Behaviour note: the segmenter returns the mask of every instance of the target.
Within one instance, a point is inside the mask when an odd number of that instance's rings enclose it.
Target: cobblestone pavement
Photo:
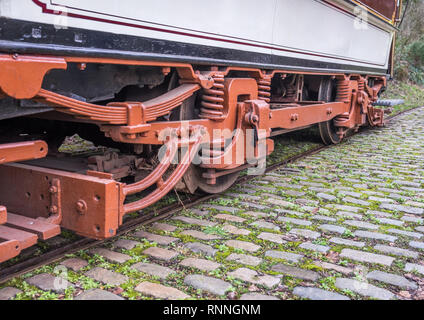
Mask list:
[[[424,299],[424,107],[401,116],[384,128],[368,131],[353,137],[345,143],[308,157],[285,168],[258,178],[246,185],[234,187],[219,199],[190,210],[186,210],[168,220],[141,228],[135,232],[97,248],[68,257],[62,261],[13,280],[0,289],[0,298],[35,299],[240,299]]]

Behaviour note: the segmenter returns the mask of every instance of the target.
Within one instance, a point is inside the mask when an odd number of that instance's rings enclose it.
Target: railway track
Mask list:
[[[68,254],[72,254],[81,250],[85,250],[111,240],[112,239],[100,240],[95,240],[84,238],[72,242],[56,249],[51,250],[39,256],[33,257],[0,270],[0,284],[4,283],[11,279],[61,259]],[[155,210],[151,210],[145,213],[141,216],[128,219],[120,228],[117,234],[113,239],[115,239],[141,226],[151,224],[157,221],[163,220],[184,209],[189,209],[199,204],[212,199],[218,198],[222,195],[218,194],[210,195],[211,194],[203,195],[198,194],[189,197],[189,198]],[[298,160],[319,152],[325,149],[332,148],[333,146],[320,145],[304,152],[294,155],[268,166],[265,172],[267,173]],[[412,111],[420,107],[416,107],[411,109],[405,110],[386,118],[386,123],[407,112]],[[242,176],[237,180],[236,184],[244,184],[258,176]],[[370,128],[362,128],[358,133],[372,129]],[[355,133],[346,138],[345,142],[357,134]]]

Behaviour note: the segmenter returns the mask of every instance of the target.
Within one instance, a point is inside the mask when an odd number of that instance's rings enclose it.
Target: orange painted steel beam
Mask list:
[[[8,241],[12,241],[15,240],[19,242],[20,247],[22,250],[32,246],[36,244],[38,240],[38,238],[36,234],[20,230],[6,226],[2,225],[0,225],[0,239]]]
[[[29,160],[34,159],[42,158],[46,156],[48,151],[48,145],[43,141],[27,141],[29,142],[24,142],[5,144],[0,144],[0,164]]]
[[[286,107],[279,109],[270,111],[271,119],[267,120],[268,127],[273,128],[292,129],[322,122],[331,120],[337,116],[349,111],[351,105],[341,102],[334,102],[330,103],[326,103],[306,105],[298,106]]]
[[[98,239],[104,239],[115,235],[119,225],[121,198],[121,188],[122,184],[111,179],[105,179],[69,172],[22,164],[13,163],[0,166],[0,175],[4,181],[14,181],[14,184],[0,184],[0,202],[8,208],[13,213],[34,219],[38,219],[42,222],[50,222],[48,217],[54,216],[60,213],[60,226],[73,231],[83,236]],[[51,190],[55,181],[60,181],[60,191]],[[0,230],[0,239],[3,234]]]
[[[20,242],[16,240],[7,240],[9,241],[0,242],[0,263],[4,262],[13,258],[19,255],[21,251],[21,249]]]
[[[0,55],[0,90],[7,95],[16,99],[32,99],[40,90],[45,74],[52,69],[66,69],[67,67],[66,61],[62,58],[58,57],[28,56],[14,54],[16,55]]]

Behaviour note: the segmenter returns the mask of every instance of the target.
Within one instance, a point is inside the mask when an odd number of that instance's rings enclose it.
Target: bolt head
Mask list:
[[[49,193],[53,193],[51,194],[57,193],[57,191],[58,191],[56,186],[51,186],[49,189]]]
[[[78,202],[77,200],[76,206],[76,210],[79,214],[84,215],[87,210],[87,205],[85,201],[83,200],[79,200]]]
[[[54,214],[58,213],[58,207],[56,205],[52,205],[49,210],[50,213]]]

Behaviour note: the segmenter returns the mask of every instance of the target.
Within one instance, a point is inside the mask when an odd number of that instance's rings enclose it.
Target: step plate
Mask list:
[[[0,239],[7,240],[7,241],[14,240],[18,240],[21,246],[21,249],[25,249],[34,245],[37,243],[38,239],[37,235],[35,234],[9,227],[8,226],[0,225]]]
[[[7,221],[6,226],[28,232],[33,233],[37,235],[39,239],[44,240],[51,238],[60,234],[61,232],[60,226],[35,219],[30,218],[15,214],[9,213],[7,217]]]

